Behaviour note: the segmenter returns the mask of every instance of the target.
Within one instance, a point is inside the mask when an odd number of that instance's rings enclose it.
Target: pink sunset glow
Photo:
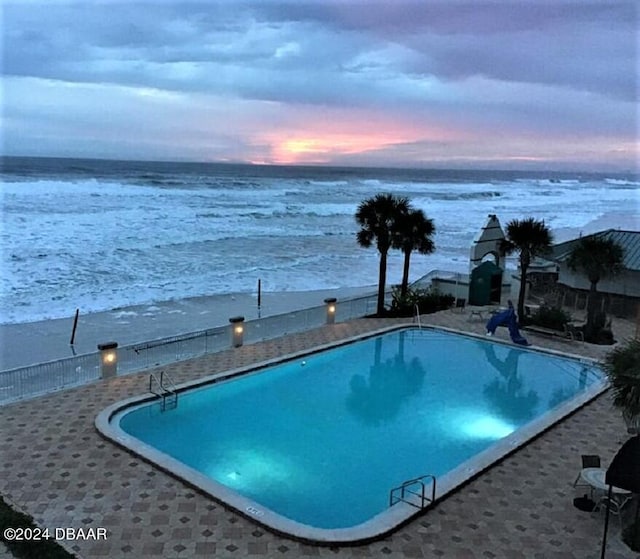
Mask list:
[[[394,121],[383,115],[369,114],[358,111],[351,113],[344,111],[334,111],[329,115],[325,114],[320,117],[305,117],[294,126],[284,127],[276,131],[269,130],[255,139],[255,144],[268,146],[264,161],[275,164],[324,164],[357,155],[380,153],[417,142],[450,142],[461,136],[453,131],[410,122]]]

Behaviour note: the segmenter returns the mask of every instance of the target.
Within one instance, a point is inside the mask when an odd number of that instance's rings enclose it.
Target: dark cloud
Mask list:
[[[574,3],[517,2],[437,3],[290,2],[224,3],[97,4],[89,3],[49,6],[45,12],[32,6],[8,5],[5,11],[5,74],[85,81],[103,81],[185,89],[218,91],[227,85],[226,78],[235,85],[234,93],[261,97],[259,85],[264,84],[264,98],[276,98],[269,83],[291,79],[296,94],[300,94],[300,74],[329,74],[337,87],[349,88],[351,77],[340,70],[349,69],[352,74],[363,69],[352,62],[362,56],[379,57],[378,64],[383,71],[375,77],[368,67],[367,79],[386,79],[389,71],[439,77],[443,80],[459,80],[476,74],[506,81],[523,81],[593,91],[627,99],[636,99],[638,11],[632,2]],[[202,65],[203,72],[190,81],[170,79],[163,71],[163,66],[180,63]],[[385,60],[384,46],[404,47],[404,55]],[[298,50],[281,50],[288,41]],[[241,73],[251,82],[245,89]],[[277,88],[287,100],[286,87]],[[315,92],[308,101],[319,102]],[[336,102],[329,94],[326,102]],[[264,72],[273,74],[264,80]]]
[[[3,74],[8,84],[4,111],[26,125],[29,110],[35,119],[63,121],[41,80],[90,85],[91,96],[104,100],[117,89],[122,98],[121,121],[141,100],[126,87],[208,97],[209,107],[239,100],[256,102],[262,111],[280,105],[378,111],[396,115],[398,120],[445,128],[481,131],[491,128],[507,133],[608,136],[629,142],[637,140],[638,62],[638,8],[636,2],[621,0],[566,2],[562,0],[400,1],[363,0],[182,2],[175,0],[134,2],[50,1],[9,2],[4,8]],[[86,109],[83,117],[96,122],[90,102],[83,97],[76,101]],[[226,140],[236,153],[244,139]],[[25,98],[27,80],[35,95]],[[61,87],[55,87],[56,95],[70,95]],[[180,100],[188,114],[189,99]],[[276,112],[284,120],[285,111]]]
[[[332,2],[311,6],[293,2],[269,5],[264,11],[274,20],[287,17],[300,21],[315,21],[342,31],[367,34],[373,41],[391,42],[404,45],[414,53],[412,61],[404,70],[433,75],[446,79],[458,79],[475,75],[483,75],[507,81],[525,81],[594,91],[628,99],[637,99],[639,5],[634,1],[568,2],[560,0],[459,2],[454,0],[450,2]]]

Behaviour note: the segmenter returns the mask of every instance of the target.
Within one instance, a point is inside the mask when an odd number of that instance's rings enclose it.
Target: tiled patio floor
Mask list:
[[[162,557],[175,558],[311,557],[468,558],[541,559],[598,557],[604,518],[573,508],[574,483],[581,453],[599,453],[607,464],[627,437],[623,424],[605,394],[462,488],[449,498],[382,541],[356,547],[315,547],[274,535],[100,437],[94,427],[95,415],[110,404],[147,391],[148,374],[134,374],[0,408],[3,438],[0,444],[0,493],[30,515],[43,527],[108,528],[107,541],[66,542],[79,557],[140,558]],[[235,349],[163,368],[178,382],[271,358],[393,324],[393,320],[359,320]],[[423,322],[482,333],[483,322],[469,321],[469,315],[447,311],[422,318]],[[596,357],[611,348],[595,348],[579,343],[548,340],[530,336],[533,344]],[[618,520],[612,519],[608,559],[637,557],[620,542]],[[619,338],[632,334],[630,323],[622,333],[617,332]]]

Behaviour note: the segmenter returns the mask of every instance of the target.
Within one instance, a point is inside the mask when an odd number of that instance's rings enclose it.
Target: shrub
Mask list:
[[[586,342],[602,345],[612,345],[615,341],[609,324],[607,324],[607,318],[605,313],[599,311],[594,313],[591,323],[587,322],[584,328],[584,336]]]
[[[613,394],[613,405],[620,410],[629,427],[635,430],[640,428],[640,340],[630,339],[607,353],[604,359],[603,368],[611,385]]]
[[[565,324],[571,321],[571,315],[565,311],[559,308],[544,306],[542,306],[533,314],[527,322],[535,325],[558,330],[563,330]]]
[[[417,304],[420,314],[429,314],[450,308],[453,304],[456,298],[451,295],[441,293],[436,289],[419,289],[413,290],[409,289],[404,297],[401,296],[399,287],[394,287],[392,291],[392,305],[387,315],[397,317],[407,317],[415,315],[415,307]]]

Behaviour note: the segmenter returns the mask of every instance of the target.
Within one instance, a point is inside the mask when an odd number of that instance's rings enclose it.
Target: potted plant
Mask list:
[[[619,345],[605,356],[603,367],[613,390],[613,405],[621,411],[628,428],[630,434],[640,434],[640,340],[634,339]]]

